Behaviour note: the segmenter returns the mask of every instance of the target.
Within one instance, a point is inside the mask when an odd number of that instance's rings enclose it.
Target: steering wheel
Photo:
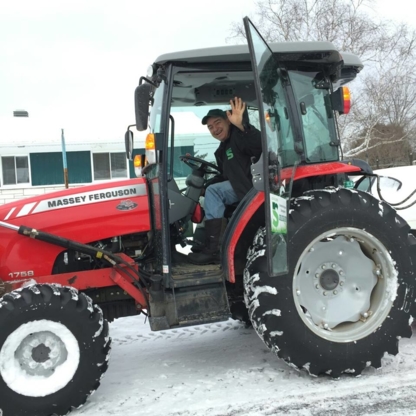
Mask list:
[[[213,164],[202,159],[195,157],[186,155],[182,155],[178,157],[180,158],[180,160],[192,169],[198,169],[203,168],[204,172],[207,174],[217,174],[221,173],[216,165]]]

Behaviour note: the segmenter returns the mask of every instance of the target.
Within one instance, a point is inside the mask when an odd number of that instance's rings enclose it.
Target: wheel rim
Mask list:
[[[311,242],[302,253],[295,268],[293,283],[294,299],[298,313],[308,328],[321,337],[334,342],[352,342],[363,338],[376,330],[384,321],[389,313],[397,292],[397,273],[394,267],[394,263],[387,249],[377,238],[363,230],[350,227],[345,227],[323,233]]]
[[[23,339],[15,353],[15,357],[23,371],[25,371],[28,375],[48,377],[54,374],[57,367],[67,360],[68,354],[65,345],[59,337],[49,331],[42,331],[29,334]]]
[[[37,397],[44,396],[55,393],[67,385],[72,379],[78,367],[80,358],[80,352],[77,340],[69,329],[60,323],[47,320],[41,320],[23,324],[8,336],[0,351],[0,373],[5,383],[15,392],[26,396]]]

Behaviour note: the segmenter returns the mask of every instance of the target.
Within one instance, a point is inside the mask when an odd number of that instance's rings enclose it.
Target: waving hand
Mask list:
[[[243,114],[245,110],[246,106],[246,105],[242,100],[241,98],[235,97],[234,100],[230,100],[231,107],[232,111],[227,111],[227,116],[230,122],[238,128],[243,131],[244,131],[243,120]]]

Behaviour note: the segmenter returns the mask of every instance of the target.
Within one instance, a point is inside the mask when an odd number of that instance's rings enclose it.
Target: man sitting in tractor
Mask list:
[[[231,102],[231,111],[225,111],[218,109],[211,109],[202,120],[202,124],[207,126],[212,136],[221,142],[215,153],[217,165],[221,174],[214,178],[206,189],[204,206],[205,212],[205,245],[200,253],[189,253],[189,261],[195,264],[214,264],[219,263],[219,243],[222,225],[222,219],[226,205],[231,205],[241,200],[252,187],[252,180],[251,171],[252,157],[258,159],[262,152],[260,131],[244,121],[244,113],[246,109],[246,105],[241,98],[236,97]]]

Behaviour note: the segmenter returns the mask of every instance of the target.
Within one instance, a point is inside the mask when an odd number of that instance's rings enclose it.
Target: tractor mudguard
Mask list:
[[[246,241],[246,245],[239,240],[244,231],[244,239],[251,241],[261,222],[264,224],[264,213],[257,213],[264,202],[264,192],[260,192],[252,188],[241,202],[234,212],[231,220],[226,229],[224,236],[222,245],[223,249],[222,266],[228,281],[234,284],[236,272],[236,262],[239,262],[242,253],[245,261],[245,254],[249,246]],[[293,180],[295,181],[310,177],[332,175],[346,173],[361,172],[360,167],[345,163],[339,162],[325,163],[301,166],[297,166]],[[289,180],[293,173],[293,167],[281,169],[281,174],[282,180]],[[241,253],[236,255],[237,246],[240,247]],[[252,217],[256,214],[256,218]]]

